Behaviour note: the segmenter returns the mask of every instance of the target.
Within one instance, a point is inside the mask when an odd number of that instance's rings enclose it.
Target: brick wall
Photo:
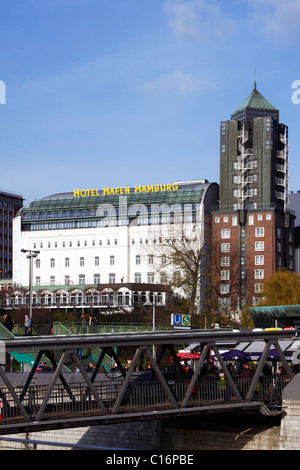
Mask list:
[[[89,446],[106,447],[122,449],[151,450],[160,448],[160,421],[149,421],[126,423],[77,428],[62,430],[56,430],[8,435],[9,438],[27,439],[51,442],[56,443],[77,444],[83,446]],[[64,448],[62,445],[56,446],[44,444],[30,444],[19,442],[9,442],[0,440],[0,449],[15,449],[24,450],[28,449],[47,450],[66,450],[71,448],[66,445]]]

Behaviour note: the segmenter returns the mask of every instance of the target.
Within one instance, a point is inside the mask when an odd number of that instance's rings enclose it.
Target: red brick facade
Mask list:
[[[282,215],[273,210],[246,211],[245,221],[241,221],[239,211],[214,212],[212,219],[212,288],[215,307],[222,305],[228,312],[242,309],[244,306],[256,304],[261,298],[263,294],[263,283],[272,276],[278,267],[286,267],[290,269],[294,269],[293,259],[294,247],[292,220],[289,228],[284,227],[284,219]]]

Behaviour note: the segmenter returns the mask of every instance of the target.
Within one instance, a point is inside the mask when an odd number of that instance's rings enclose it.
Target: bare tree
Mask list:
[[[201,290],[206,293],[204,286],[208,279],[208,264],[210,248],[210,238],[208,234],[210,227],[209,221],[201,231],[198,223],[178,223],[162,226],[160,230],[152,232],[155,237],[156,243],[151,245],[151,251],[156,261],[155,265],[156,271],[160,273],[162,283],[174,288],[185,297],[189,300],[189,314],[194,314],[200,307]]]

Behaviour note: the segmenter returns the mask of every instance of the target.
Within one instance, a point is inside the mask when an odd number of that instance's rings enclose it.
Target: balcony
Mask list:
[[[276,165],[276,170],[282,172],[282,173],[286,173],[286,167],[285,165],[277,164]]]
[[[277,157],[280,158],[284,159],[285,161],[287,158],[287,153],[286,149],[281,150],[277,151]]]

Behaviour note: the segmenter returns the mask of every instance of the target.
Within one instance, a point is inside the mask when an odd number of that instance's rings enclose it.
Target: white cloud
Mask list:
[[[193,77],[189,74],[178,70],[178,71],[163,75],[156,80],[148,81],[143,83],[143,88],[149,91],[161,92],[170,91],[176,91],[183,95],[187,95],[196,94],[202,93],[212,88],[213,84],[203,79],[198,79]]]
[[[221,7],[221,2],[218,0],[167,0],[165,3],[164,8],[168,22],[175,35],[179,37],[189,37],[197,39],[205,39],[213,36],[219,38],[233,31],[233,23],[225,14]]]
[[[299,27],[300,21],[300,0],[248,0],[248,3],[252,10],[251,10],[250,14],[252,18],[251,27],[252,31],[257,31],[261,35],[270,40],[278,42],[289,40],[295,40],[299,35],[300,31]]]

